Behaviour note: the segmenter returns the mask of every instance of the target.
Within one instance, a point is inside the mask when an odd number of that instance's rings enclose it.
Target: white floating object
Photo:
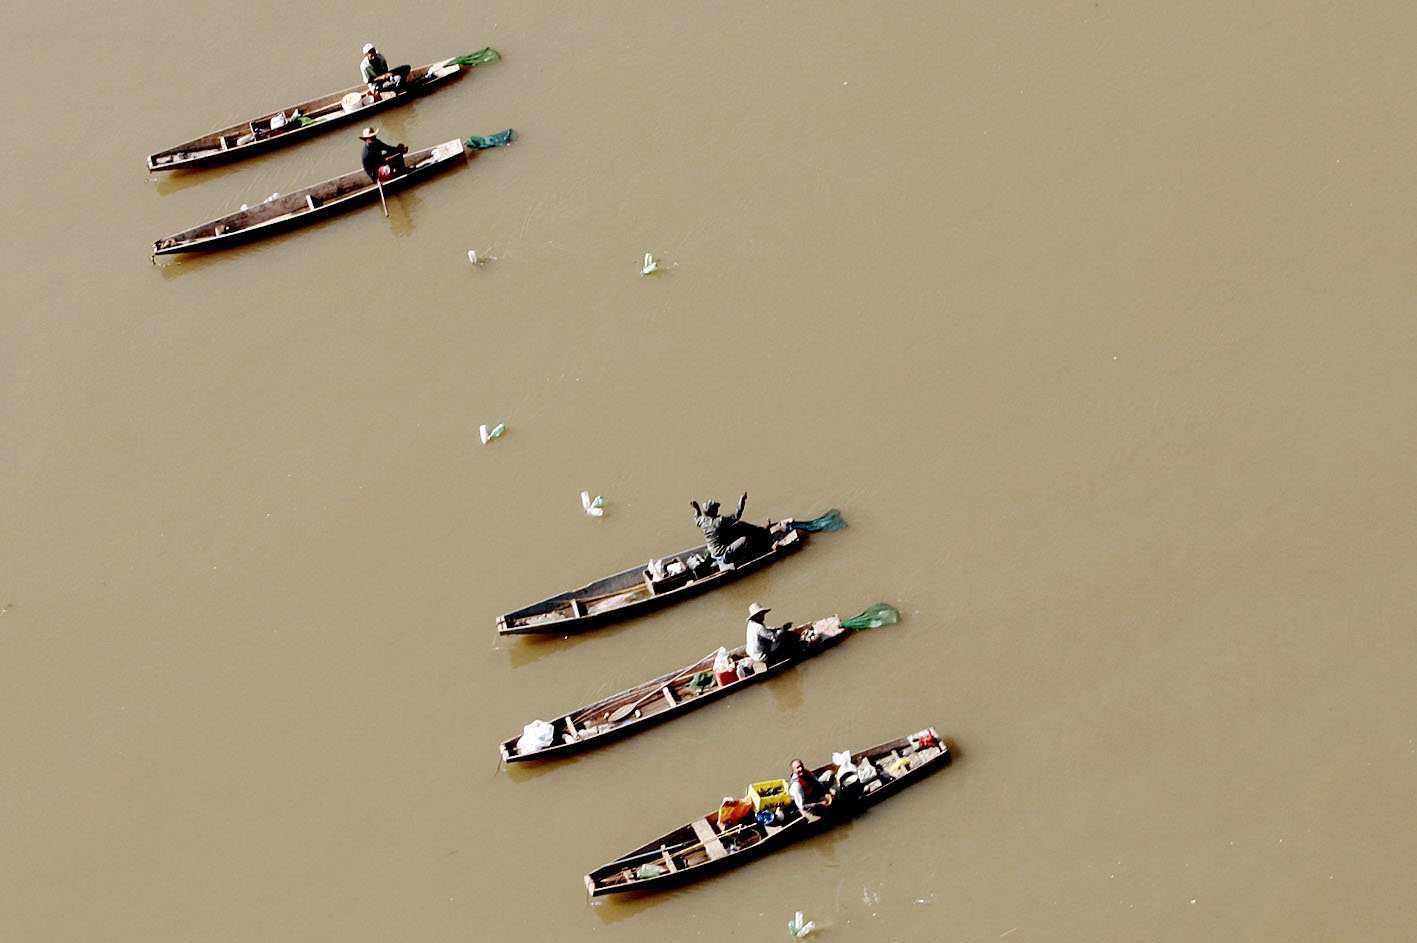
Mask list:
[[[482,444],[486,444],[491,440],[497,438],[505,432],[506,427],[504,423],[497,423],[489,432],[488,425],[482,424],[479,428],[479,433]]]
[[[586,510],[589,515],[595,517],[602,517],[605,513],[604,508],[594,506]]]
[[[588,511],[591,506],[591,498],[588,491],[583,490],[580,495],[583,508]]]
[[[477,265],[481,264],[479,259],[475,250],[468,250],[468,256],[469,260],[472,264]]]
[[[581,501],[583,508],[588,515],[596,517],[604,516],[603,499],[599,494],[592,499],[588,491],[581,491]]]
[[[268,203],[273,201],[279,198],[280,194],[278,192],[274,192],[262,202]]]
[[[653,257],[649,252],[645,253],[642,271],[642,276],[651,274],[658,270],[660,266],[660,262]]]
[[[795,913],[794,919],[788,922],[788,929],[792,936],[799,939],[806,936],[814,930],[816,926],[814,921],[804,921],[801,911]]]

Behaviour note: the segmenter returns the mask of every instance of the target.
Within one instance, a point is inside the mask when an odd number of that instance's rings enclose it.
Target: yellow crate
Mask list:
[[[766,782],[750,784],[749,789],[749,797],[753,804],[755,812],[778,807],[790,805],[792,801],[784,780],[775,780]]]

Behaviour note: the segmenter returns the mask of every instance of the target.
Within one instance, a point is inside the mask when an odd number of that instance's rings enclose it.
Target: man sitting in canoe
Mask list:
[[[385,91],[399,91],[407,80],[412,66],[402,65],[390,70],[385,59],[376,49],[372,43],[366,43],[363,48],[364,58],[361,64],[361,74],[363,81],[369,85],[370,92],[375,94]]]
[[[736,565],[766,553],[772,547],[774,540],[771,532],[766,528],[741,521],[748,495],[745,491],[741,498],[736,511],[731,515],[719,515],[720,504],[714,500],[706,501],[702,508],[697,501],[689,502],[695,513],[695,524],[700,528],[711,556],[721,564]]]
[[[746,652],[752,658],[769,665],[798,654],[802,650],[803,639],[789,622],[777,627],[767,626],[765,618],[770,609],[755,602],[750,605],[747,622],[746,641]]]
[[[819,818],[830,812],[835,796],[811,771],[807,770],[800,759],[794,759],[791,764],[791,771],[787,780],[789,793],[798,811],[811,818]]]
[[[397,175],[406,172],[403,155],[408,151],[407,146],[402,144],[392,147],[377,139],[377,128],[365,127],[360,136],[365,142],[362,154],[362,166],[372,181],[388,180]]]

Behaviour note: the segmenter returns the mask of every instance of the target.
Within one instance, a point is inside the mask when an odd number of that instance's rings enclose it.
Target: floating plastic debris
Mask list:
[[[496,257],[489,254],[479,255],[476,250],[468,250],[468,259],[472,264],[480,267],[491,261],[496,261]]]
[[[652,254],[647,252],[645,253],[641,276],[649,275],[659,270],[660,266],[660,261],[655,259]]]
[[[278,192],[274,192],[263,201],[265,203],[269,203],[279,198],[280,194]]]
[[[500,436],[505,432],[506,428],[505,423],[498,423],[489,431],[488,425],[482,424],[479,428],[479,433],[482,444],[486,444],[491,440]]]
[[[808,921],[804,922],[802,912],[799,911],[795,913],[794,919],[789,921],[787,926],[790,934],[795,938],[799,939],[805,937],[813,931],[816,926],[814,921]]]
[[[603,497],[598,495],[592,499],[588,491],[581,491],[581,500],[583,508],[588,515],[596,517],[604,516]]]

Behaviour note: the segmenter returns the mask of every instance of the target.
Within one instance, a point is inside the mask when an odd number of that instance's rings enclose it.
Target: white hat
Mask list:
[[[371,52],[375,50],[375,46],[371,43],[366,43],[363,47],[363,53],[366,55]]]
[[[748,618],[753,619],[770,611],[771,611],[769,607],[764,607],[755,602],[750,605],[749,610]]]

